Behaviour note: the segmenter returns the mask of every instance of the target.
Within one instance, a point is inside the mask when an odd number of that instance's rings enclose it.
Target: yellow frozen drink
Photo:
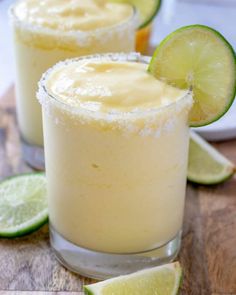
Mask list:
[[[192,102],[192,98],[188,91],[177,89],[156,79],[146,71],[148,58],[135,54],[114,54],[76,59],[60,63],[47,72],[42,79],[38,96],[43,108],[44,135],[49,201],[50,222],[54,230],[66,240],[76,246],[103,253],[130,254],[150,251],[162,247],[180,235],[182,225],[185,194],[189,133],[187,121]]]
[[[43,72],[60,60],[94,53],[115,52],[127,52],[134,50],[135,42],[135,30],[137,23],[137,19],[133,7],[124,3],[110,3],[104,0],[46,0],[42,1],[32,0],[20,0],[11,8],[10,13],[13,26],[13,31],[16,67],[16,82],[17,112],[20,131],[25,142],[31,145],[43,146],[43,141],[41,111],[35,96],[37,88],[37,84]]]

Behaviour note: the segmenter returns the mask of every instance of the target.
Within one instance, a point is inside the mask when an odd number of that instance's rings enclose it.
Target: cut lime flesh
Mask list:
[[[148,25],[153,20],[160,8],[161,2],[161,0],[111,0],[109,1],[123,3],[128,3],[134,6],[137,10],[139,14],[140,19],[140,23],[139,28],[140,29]]]
[[[209,185],[217,184],[222,182],[228,179],[234,174],[235,168],[233,164],[202,138],[192,131],[190,135],[189,157],[188,168],[188,172],[187,176],[189,181],[200,184]]]
[[[221,34],[213,29],[202,25],[193,25],[178,29],[165,38],[157,48],[153,56],[148,69],[154,76],[172,85],[182,89],[192,89],[193,92],[194,104],[191,111],[189,120],[190,126],[196,127],[206,125],[219,119],[229,108],[234,100],[236,87],[236,65],[235,54],[231,46]]]
[[[180,265],[177,261],[174,263],[168,264],[148,269],[143,270],[132,274],[118,277],[94,284],[85,286],[85,290],[86,294],[95,295],[129,295],[133,294],[138,295],[164,295],[172,295],[177,294],[181,281],[182,273]]]
[[[27,234],[37,229],[47,221],[48,217],[48,213],[46,191],[46,179],[44,173],[34,173],[30,174],[25,174],[11,177],[5,180],[0,183],[0,237],[15,237]]]

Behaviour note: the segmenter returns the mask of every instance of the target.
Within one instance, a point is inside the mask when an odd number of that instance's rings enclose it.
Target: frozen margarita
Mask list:
[[[146,71],[147,63],[138,61],[138,55],[110,55],[77,59],[58,64],[49,71],[43,79],[38,96],[43,108],[45,152],[48,183],[50,222],[56,231],[73,244],[97,251],[115,253],[133,253],[155,249],[169,242],[181,231],[183,216],[185,194],[189,133],[187,121],[192,102],[191,96],[187,91],[178,89],[161,82]]]
[[[45,0],[43,1],[31,0],[18,1],[11,9],[10,13],[13,25],[13,31],[15,52],[16,68],[16,87],[18,120],[21,134],[24,140],[30,144],[41,146],[43,145],[42,123],[40,107],[35,97],[37,87],[37,83],[43,72],[57,62],[64,59],[93,53],[114,52],[128,52],[134,49],[135,43],[135,30],[137,23],[133,7],[127,4],[119,3],[110,3],[104,0]]]

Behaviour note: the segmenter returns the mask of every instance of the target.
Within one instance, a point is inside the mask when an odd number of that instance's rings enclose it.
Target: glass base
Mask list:
[[[89,250],[78,246],[70,242],[64,238],[50,225],[50,237],[51,245],[55,253],[58,260],[67,268],[72,271],[91,278],[98,279],[104,279],[130,273],[142,269],[152,267],[170,262],[176,257],[179,251],[181,243],[181,231],[171,240],[163,246],[152,250],[139,253],[129,254],[110,254]]]
[[[45,170],[44,150],[43,147],[35,145],[30,144],[26,142],[23,138],[21,138],[22,150],[23,155],[22,155],[25,162],[33,168],[37,170]]]

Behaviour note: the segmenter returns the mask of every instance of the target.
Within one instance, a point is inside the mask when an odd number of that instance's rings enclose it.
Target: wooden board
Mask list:
[[[199,186],[188,185],[187,190],[182,246],[179,258],[184,271],[184,278],[181,290],[181,295],[207,295],[211,294],[236,295],[236,176],[224,184],[208,188]],[[14,294],[18,295],[65,294],[82,294],[82,285],[93,281],[68,271],[58,263],[49,245],[48,228],[46,225],[38,231],[28,236],[16,239],[0,239],[0,295]],[[10,175],[32,170],[22,161],[19,137],[16,121],[12,87],[0,100],[0,179]],[[218,149],[236,163],[236,140],[228,142],[215,144]]]

